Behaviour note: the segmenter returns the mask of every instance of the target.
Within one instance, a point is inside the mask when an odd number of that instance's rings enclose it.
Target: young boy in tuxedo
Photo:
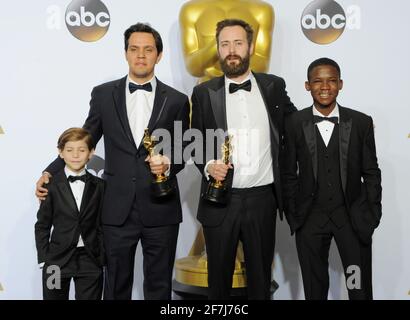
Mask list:
[[[329,286],[328,263],[329,251],[332,239],[335,240],[343,266],[349,298],[353,300],[372,299],[372,236],[375,229],[379,224],[382,213],[381,199],[382,195],[381,174],[377,160],[372,117],[358,111],[341,106],[336,100],[343,85],[340,68],[336,62],[328,58],[321,58],[312,62],[308,68],[305,89],[310,92],[313,99],[313,105],[290,115],[285,123],[285,158],[282,177],[285,211],[291,230],[295,237],[306,299],[327,300]]]
[[[100,218],[104,188],[104,181],[87,172],[85,166],[92,156],[94,151],[94,147],[91,135],[85,130],[81,128],[70,128],[61,135],[58,141],[59,156],[65,161],[65,168],[55,175],[53,180],[48,185],[48,196],[40,205],[35,226],[35,233],[38,261],[43,267],[43,300],[68,300],[71,278],[75,281],[75,299],[80,300],[101,300],[103,284],[103,267],[104,254]]]

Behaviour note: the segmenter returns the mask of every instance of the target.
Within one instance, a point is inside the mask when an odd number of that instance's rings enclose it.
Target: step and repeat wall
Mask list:
[[[183,38],[179,17],[182,6],[188,2],[194,5],[202,1],[166,0],[139,1],[135,0],[41,0],[37,1],[9,1],[3,4],[0,16],[1,59],[0,122],[0,299],[42,299],[41,272],[37,264],[34,237],[34,225],[39,204],[34,195],[35,183],[43,170],[57,155],[57,139],[61,132],[69,127],[82,125],[88,113],[90,93],[94,86],[126,75],[128,70],[124,54],[123,31],[135,22],[148,22],[161,33],[164,43],[163,59],[156,67],[156,75],[164,82],[189,95],[199,79],[190,74],[184,61]],[[300,109],[311,105],[311,96],[304,88],[307,67],[311,61],[324,56],[337,60],[341,67],[344,86],[339,96],[339,104],[370,114],[374,119],[376,144],[383,182],[383,215],[381,223],[374,236],[373,249],[373,270],[374,298],[379,299],[410,299],[410,237],[409,192],[410,170],[410,42],[407,33],[410,28],[410,3],[403,0],[384,1],[380,0],[266,0],[273,8],[275,13],[268,72],[285,78],[289,95],[296,106]],[[285,221],[278,221],[273,277],[279,286],[274,299],[303,299],[304,295],[294,240]],[[199,192],[200,174],[194,166],[189,165],[178,175],[184,220],[180,228],[177,250],[177,259],[187,256],[199,228],[196,215]],[[340,258],[333,242],[329,259],[330,299],[347,299]],[[136,259],[133,299],[142,299],[142,254],[138,248]],[[89,166],[94,173],[101,176],[103,169],[104,147],[101,141],[97,148],[97,155]],[[208,9],[219,5],[225,0],[209,1]],[[234,18],[234,9],[226,15],[219,13],[215,16]],[[257,2],[251,0],[240,3]]]

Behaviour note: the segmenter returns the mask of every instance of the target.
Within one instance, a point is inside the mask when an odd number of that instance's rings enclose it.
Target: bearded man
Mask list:
[[[204,141],[202,152],[196,153],[194,160],[202,175],[201,194],[205,193],[210,181],[224,181],[228,200],[224,205],[212,203],[201,196],[198,209],[197,217],[203,227],[208,261],[208,298],[213,299],[229,299],[237,246],[240,239],[243,244],[247,283],[247,295],[249,299],[270,299],[271,269],[274,253],[276,218],[277,212],[283,217],[280,184],[280,162],[283,137],[284,117],[296,110],[286,92],[284,79],[274,75],[252,72],[250,68],[250,57],[254,50],[253,30],[246,21],[235,19],[226,19],[217,23],[216,38],[219,59],[224,76],[204,82],[194,88],[192,96],[192,128],[200,130]],[[228,134],[233,136],[231,142],[233,149],[231,161],[227,164],[222,161],[220,153],[221,143]]]

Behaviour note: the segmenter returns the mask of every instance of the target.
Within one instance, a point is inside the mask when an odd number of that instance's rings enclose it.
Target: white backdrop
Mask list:
[[[65,26],[64,13],[71,0],[4,1],[0,15],[1,58],[0,125],[6,134],[0,134],[0,238],[0,299],[41,299],[41,273],[37,266],[34,238],[34,226],[38,204],[34,196],[34,185],[42,170],[56,156],[56,140],[63,130],[72,126],[81,126],[86,118],[91,89],[97,84],[121,77],[128,72],[123,50],[123,32],[128,26],[137,22],[148,22],[161,33],[164,43],[163,59],[156,69],[157,76],[163,81],[190,95],[197,80],[190,76],[185,68],[182,55],[178,16],[183,0],[152,0],[148,2],[103,0],[110,13],[111,23],[107,34],[99,41],[90,43],[82,42],[72,36]],[[383,180],[383,218],[374,236],[373,253],[373,266],[374,298],[379,299],[409,299],[410,289],[409,210],[410,116],[410,45],[407,33],[410,28],[410,2],[402,0],[340,0],[336,1],[346,10],[351,4],[360,7],[361,25],[359,30],[346,30],[336,42],[326,45],[316,45],[305,38],[300,26],[300,16],[311,0],[268,0],[274,8],[276,17],[270,68],[270,72],[284,77],[287,82],[288,93],[299,109],[311,104],[311,97],[304,89],[306,69],[309,63],[318,57],[329,56],[340,63],[345,84],[338,101],[345,106],[355,108],[373,116],[379,162]],[[303,299],[303,290],[294,241],[285,222],[278,222],[274,277],[280,286],[274,299]],[[199,189],[199,174],[194,167],[188,167],[179,176],[184,215],[177,247],[177,258],[186,257],[199,226],[195,219]],[[329,297],[333,299],[345,299],[347,295],[344,286],[340,259],[334,247],[330,257],[331,287]],[[139,250],[136,262],[136,275],[133,295],[135,299],[142,299],[141,255]],[[96,154],[104,155],[101,144]]]

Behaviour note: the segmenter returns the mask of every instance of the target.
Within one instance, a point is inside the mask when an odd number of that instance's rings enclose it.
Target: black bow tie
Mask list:
[[[86,174],[79,176],[73,176],[71,175],[67,177],[69,178],[67,178],[70,183],[74,182],[78,180],[83,181],[85,184],[86,180]]]
[[[129,85],[129,89],[130,93],[136,92],[135,91],[140,89],[141,90],[145,90],[151,92],[152,90],[152,86],[150,82],[147,83],[142,85],[138,85],[134,83],[130,82]]]
[[[325,117],[314,115],[314,122],[315,124],[325,120],[329,121],[335,124],[335,125],[338,124],[338,118],[337,116],[331,117]]]
[[[247,91],[251,91],[251,81],[249,80],[246,81],[240,84],[230,83],[229,86],[229,93],[233,93],[237,91],[242,89]]]

